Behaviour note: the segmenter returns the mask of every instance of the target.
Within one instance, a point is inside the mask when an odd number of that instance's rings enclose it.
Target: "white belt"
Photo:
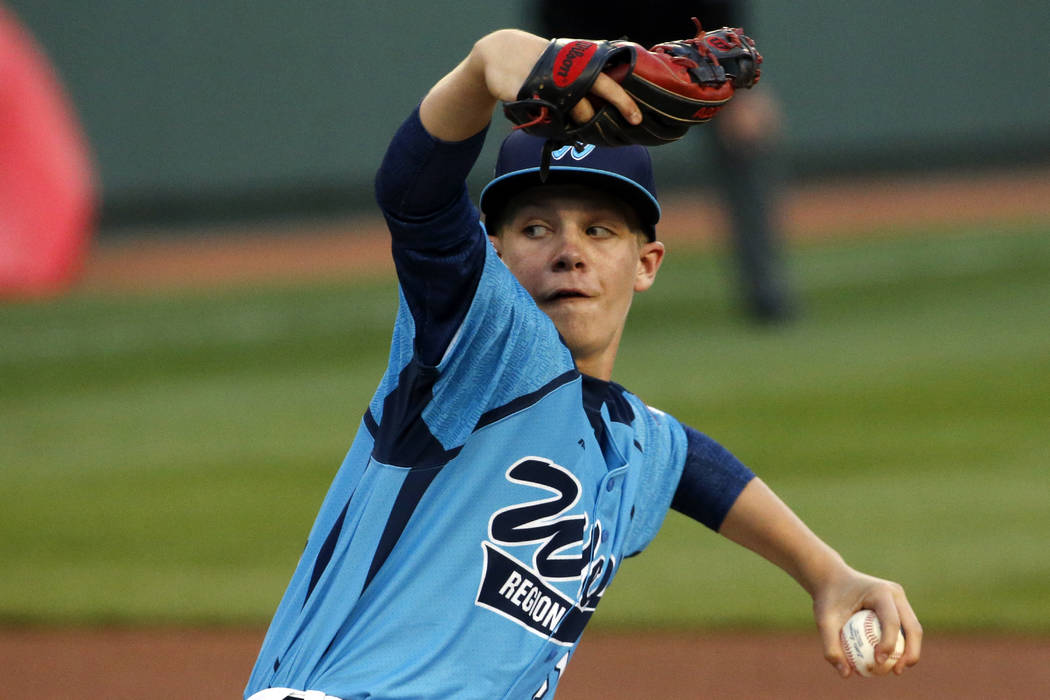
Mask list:
[[[296,698],[304,700],[340,700],[340,698],[327,695],[322,691],[310,690],[312,691],[300,691],[288,688],[269,688],[258,692],[249,697],[248,700],[284,700],[287,698]]]

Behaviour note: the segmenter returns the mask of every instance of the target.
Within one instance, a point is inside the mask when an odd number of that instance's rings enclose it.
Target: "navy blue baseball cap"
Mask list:
[[[636,145],[609,147],[580,144],[558,148],[552,151],[546,180],[541,179],[541,162],[546,139],[517,130],[511,133],[501,145],[495,168],[494,179],[486,185],[480,196],[479,206],[489,222],[498,215],[514,195],[528,188],[542,185],[581,184],[608,192],[629,204],[637,214],[650,240],[655,240],[655,225],[662,214],[657,198],[650,154],[644,146]]]

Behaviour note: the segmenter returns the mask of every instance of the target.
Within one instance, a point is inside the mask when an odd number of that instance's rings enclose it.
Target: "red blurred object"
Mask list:
[[[93,232],[96,207],[96,183],[90,153],[66,94],[43,52],[10,11],[0,5],[0,298],[52,296],[68,288],[80,269]]]

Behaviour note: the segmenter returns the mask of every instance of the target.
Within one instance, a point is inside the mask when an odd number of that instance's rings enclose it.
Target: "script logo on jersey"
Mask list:
[[[495,513],[489,521],[489,540],[482,542],[485,563],[475,603],[509,619],[544,638],[551,637],[560,644],[571,645],[577,641],[609,582],[616,566],[604,556],[594,556],[601,539],[601,522],[588,526],[588,515],[568,515],[580,499],[582,488],[577,478],[562,466],[540,457],[527,457],[510,466],[506,474],[508,481],[539,488],[554,493],[551,497],[513,505]],[[533,545],[531,565],[524,564],[499,546]],[[573,598],[560,590],[554,582],[580,581]]]

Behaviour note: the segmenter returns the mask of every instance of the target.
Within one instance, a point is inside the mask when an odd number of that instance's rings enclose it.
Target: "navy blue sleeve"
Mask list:
[[[399,128],[389,146],[375,180],[376,199],[386,219],[392,238],[392,252],[402,291],[416,326],[415,344],[418,358],[426,365],[437,364],[466,314],[482,271],[488,242],[480,223],[479,214],[469,198],[466,179],[483,146],[485,131],[461,142],[445,142],[432,137],[421,124],[417,108]]]
[[[754,478],[755,474],[727,450],[709,437],[690,427],[683,425],[687,439],[687,454],[682,474],[671,504],[672,508],[717,531],[742,490]]]

